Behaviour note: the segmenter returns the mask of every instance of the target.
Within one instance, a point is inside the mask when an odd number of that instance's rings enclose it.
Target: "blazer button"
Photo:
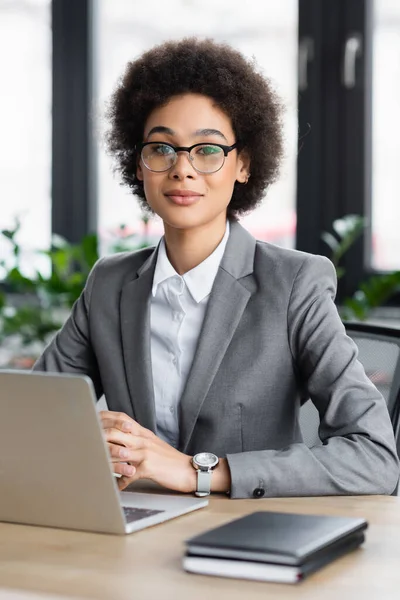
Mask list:
[[[256,498],[262,498],[265,494],[265,489],[263,488],[255,488],[253,491],[253,497]]]

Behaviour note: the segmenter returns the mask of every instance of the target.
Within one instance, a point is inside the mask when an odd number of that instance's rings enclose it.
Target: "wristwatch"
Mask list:
[[[209,495],[211,490],[211,479],[212,473],[216,466],[218,465],[219,459],[215,454],[207,452],[202,452],[194,455],[192,459],[192,465],[197,471],[197,489],[195,494],[200,497]]]

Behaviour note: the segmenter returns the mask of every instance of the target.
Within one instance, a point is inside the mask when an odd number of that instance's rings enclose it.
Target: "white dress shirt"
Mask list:
[[[151,355],[156,417],[157,435],[171,445],[177,448],[179,437],[178,406],[193,360],[210,293],[229,237],[229,222],[227,221],[226,230],[223,238],[213,253],[197,266],[182,276],[175,271],[167,256],[164,237],[160,242],[153,281],[151,304]]]

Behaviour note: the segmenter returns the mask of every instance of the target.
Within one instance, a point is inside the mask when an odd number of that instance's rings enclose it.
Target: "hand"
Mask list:
[[[99,414],[111,457],[114,472],[122,476],[117,480],[119,489],[123,490],[131,483],[140,479],[150,479],[164,487],[184,493],[194,492],[196,488],[196,472],[191,463],[191,457],[180,452],[159,438],[151,431],[143,427],[126,414],[112,411],[101,411]]]

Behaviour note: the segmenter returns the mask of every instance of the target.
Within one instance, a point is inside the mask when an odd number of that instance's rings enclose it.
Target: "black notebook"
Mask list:
[[[242,578],[257,579],[266,581],[297,582],[326,564],[359,546],[364,540],[364,531],[368,525],[366,519],[270,512],[257,512],[201,534],[186,541],[187,552],[184,558],[184,568],[189,571],[206,574]]]

